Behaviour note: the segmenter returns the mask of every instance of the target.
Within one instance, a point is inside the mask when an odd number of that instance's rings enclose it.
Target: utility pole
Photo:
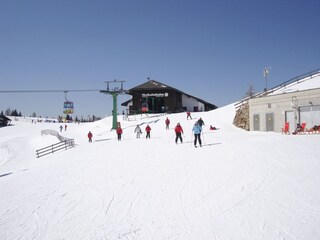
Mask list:
[[[271,68],[272,67],[265,67],[264,70],[264,77],[266,82],[265,93],[267,90],[267,86],[268,76],[270,72]]]
[[[107,90],[100,90],[101,93],[108,94],[112,95],[113,99],[113,120],[112,129],[116,129],[118,125],[117,116],[117,96],[120,94],[124,94],[125,92],[125,90],[123,88],[123,83],[126,81],[117,81],[116,79],[113,81],[108,81],[104,82],[107,84]],[[114,87],[110,89],[110,85],[114,85]]]

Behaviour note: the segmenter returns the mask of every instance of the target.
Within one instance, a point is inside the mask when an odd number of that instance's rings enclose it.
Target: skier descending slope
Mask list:
[[[148,124],[145,129],[146,133],[146,139],[148,139],[149,138],[150,140],[150,136],[151,128]]]
[[[202,147],[201,134],[202,128],[198,122],[198,120],[193,127],[192,131],[194,134],[194,146],[197,147],[197,141],[199,141],[200,148],[201,147]]]
[[[178,139],[180,139],[181,144],[183,141],[181,134],[183,134],[183,130],[180,124],[181,123],[178,123],[175,128],[176,137],[175,141],[176,145],[178,143]]]

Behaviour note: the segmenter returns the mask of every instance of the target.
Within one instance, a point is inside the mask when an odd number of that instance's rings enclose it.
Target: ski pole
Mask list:
[[[201,130],[201,134],[203,138],[203,142],[205,146],[206,143],[203,132]]]

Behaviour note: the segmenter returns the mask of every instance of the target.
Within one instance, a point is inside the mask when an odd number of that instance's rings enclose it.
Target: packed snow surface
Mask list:
[[[210,112],[192,113],[193,120],[186,120],[186,113],[165,115],[131,116],[129,120],[125,120],[118,116],[124,131],[121,141],[117,141],[115,131],[111,131],[112,119],[108,118],[92,123],[69,123],[66,131],[59,132],[60,123],[40,123],[34,124],[24,121],[13,121],[11,126],[0,129],[0,239],[6,240],[25,239],[41,239],[51,240],[66,239],[85,240],[120,239],[131,240],[135,239],[144,240],[176,239],[183,240],[246,240],[250,239],[283,240],[311,240],[320,239],[320,138],[320,134],[292,135],[284,135],[272,132],[249,132],[236,128],[232,123],[235,112],[234,104]],[[59,141],[55,136],[40,134],[43,129],[52,129],[57,131],[64,137],[73,138],[76,144],[74,148],[57,152],[41,158],[36,158],[35,150]],[[205,123],[202,134],[203,146],[196,149],[193,145],[192,126],[201,116]],[[179,122],[184,129],[183,144],[175,144],[174,126]],[[137,140],[133,129],[140,123],[143,133],[142,137]],[[144,129],[148,123],[151,127],[151,139],[145,139]],[[171,121],[170,130],[165,130],[165,120],[167,116]],[[89,143],[87,137],[88,130],[93,133],[93,142]],[[209,125],[216,126],[219,130],[209,131]]]

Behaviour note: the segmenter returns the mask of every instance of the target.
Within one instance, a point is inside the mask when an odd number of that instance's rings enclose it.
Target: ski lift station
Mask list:
[[[201,99],[188,94],[162,83],[155,80],[150,80],[148,77],[148,81],[142,84],[132,88],[125,92],[133,97],[131,99],[121,104],[122,106],[126,107],[126,109],[129,114],[146,113],[157,113],[172,112],[170,113],[178,112],[189,111],[193,112],[215,110],[217,106]]]
[[[246,100],[249,106],[249,122],[251,131],[270,131],[281,132],[282,128],[284,128],[286,122],[288,122],[290,127],[289,132],[291,132],[295,130],[297,124],[306,123],[306,129],[311,128],[316,125],[316,126],[320,126],[320,69],[315,71],[296,77],[282,84],[264,92],[254,95],[253,97]]]

